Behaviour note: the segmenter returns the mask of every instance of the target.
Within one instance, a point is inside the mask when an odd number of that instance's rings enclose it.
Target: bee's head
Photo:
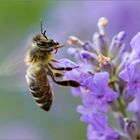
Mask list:
[[[39,34],[37,35],[33,38],[33,42],[34,41],[36,47],[41,50],[43,50],[49,52],[56,50],[57,50],[57,49],[62,47],[62,45],[60,45],[57,41],[56,43],[53,39],[49,39],[46,37],[43,36],[45,35]]]
[[[61,45],[57,42],[52,39],[50,39],[46,36],[45,32],[46,34],[46,30],[44,31],[43,32],[42,25],[42,21],[41,23],[41,34],[36,35],[33,39],[33,43],[34,42],[36,47],[41,50],[43,50],[49,52],[56,50],[59,48],[64,47]]]

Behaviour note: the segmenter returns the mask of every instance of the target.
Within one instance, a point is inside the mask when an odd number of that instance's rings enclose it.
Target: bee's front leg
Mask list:
[[[74,69],[74,68],[78,68],[80,66],[74,67],[57,67],[53,66],[50,62],[49,65],[52,69],[62,71],[70,71]]]

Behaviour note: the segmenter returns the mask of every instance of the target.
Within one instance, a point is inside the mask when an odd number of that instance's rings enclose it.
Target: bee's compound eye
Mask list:
[[[46,42],[49,44],[53,44],[55,42],[51,39],[50,39]]]
[[[59,43],[54,41],[53,39],[49,39],[47,42],[50,46],[57,45],[59,45]]]
[[[46,44],[46,42],[42,41],[38,41],[37,44],[39,46],[45,46]]]

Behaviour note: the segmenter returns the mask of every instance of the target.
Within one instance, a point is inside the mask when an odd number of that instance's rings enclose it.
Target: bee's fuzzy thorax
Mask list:
[[[41,40],[46,41],[47,37],[46,39],[42,34],[40,34],[36,35],[33,39],[33,42],[40,41]]]
[[[33,48],[29,48],[29,50],[28,50],[26,55],[25,60],[24,60],[27,65],[39,63],[43,63],[50,62],[52,57],[53,57],[53,52],[47,52],[40,50],[37,48],[31,49]]]

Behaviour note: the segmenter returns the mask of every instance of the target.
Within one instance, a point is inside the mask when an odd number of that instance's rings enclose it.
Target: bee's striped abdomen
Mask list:
[[[51,89],[51,87],[49,83],[48,78],[47,78],[45,69],[41,67],[36,71],[32,69],[34,68],[29,67],[26,75],[26,79],[29,87],[30,92],[31,92],[33,97],[38,105],[43,109],[46,111],[50,111],[49,110],[52,104],[53,100],[53,95]]]

